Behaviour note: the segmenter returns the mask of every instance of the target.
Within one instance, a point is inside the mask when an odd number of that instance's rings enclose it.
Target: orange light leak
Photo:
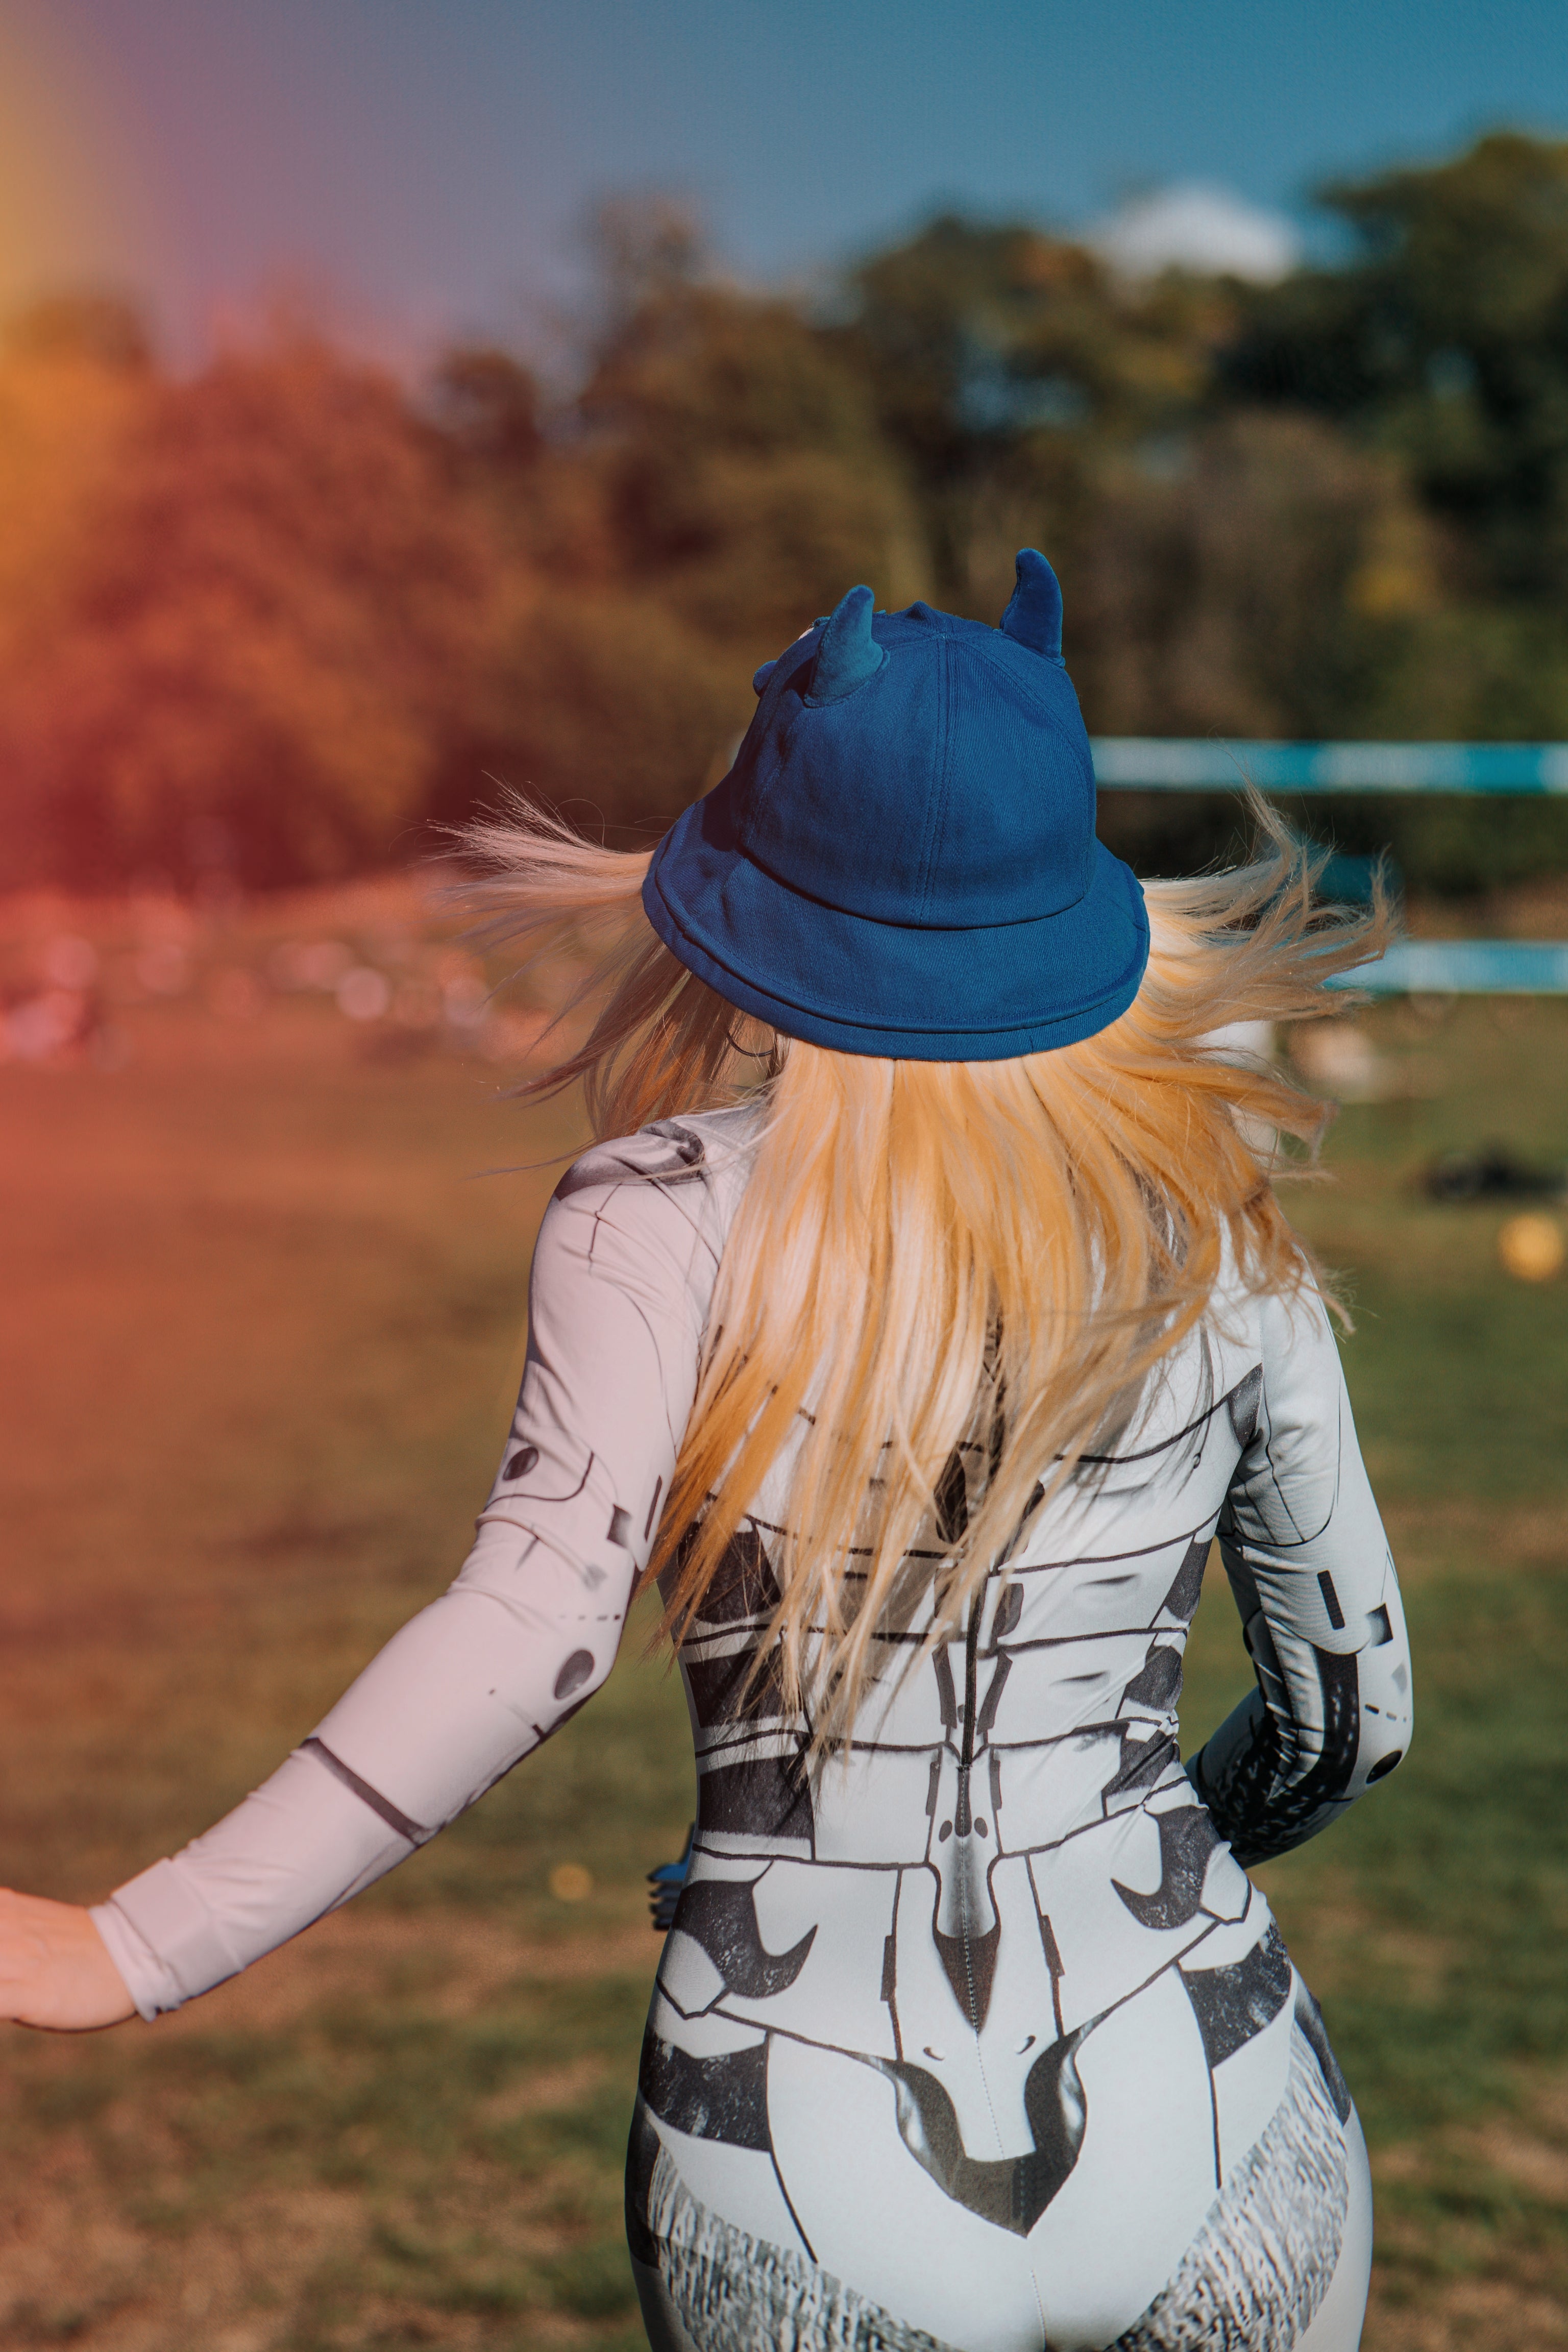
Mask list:
[[[106,66],[67,40],[40,14],[12,0],[0,0],[0,316],[37,297],[58,291],[112,289],[136,297],[157,277],[168,241],[149,165],[150,146],[128,93],[118,88]]]

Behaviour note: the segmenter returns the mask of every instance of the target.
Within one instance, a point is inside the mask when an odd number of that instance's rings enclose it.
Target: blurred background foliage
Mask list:
[[[862,578],[890,605],[921,596],[994,621],[1022,542],[1044,547],[1065,582],[1071,664],[1092,731],[1287,737],[1568,739],[1568,144],[1492,134],[1456,160],[1323,192],[1344,230],[1343,258],[1266,287],[1173,274],[1129,281],[1084,248],[1036,229],[942,217],[805,299],[746,290],[717,274],[692,221],[673,203],[611,204],[597,222],[598,298],[568,390],[547,392],[524,352],[479,344],[447,351],[423,382],[405,383],[295,324],[182,379],[163,369],[135,313],[109,299],[57,299],[10,321],[0,352],[0,886],[329,880],[407,856],[429,818],[461,816],[507,782],[623,840],[648,835],[721,774],[750,709],[750,671]],[[1568,865],[1568,805],[1368,799],[1333,803],[1332,833],[1351,851],[1390,846],[1413,886],[1458,895]],[[1101,831],[1149,872],[1199,864],[1230,846],[1228,801],[1110,795]]]

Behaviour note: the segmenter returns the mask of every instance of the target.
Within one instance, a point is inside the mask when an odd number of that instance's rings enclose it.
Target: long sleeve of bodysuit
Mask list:
[[[169,2009],[227,1978],[379,1876],[451,1821],[577,1710],[610,1672],[637,1580],[646,1563],[694,1393],[701,1326],[716,1263],[707,1185],[684,1181],[694,1138],[666,1133],[595,1150],[569,1171],[545,1215],[533,1263],[527,1366],[506,1451],[473,1548],[451,1588],[397,1633],[304,1742],[258,1790],[182,1853],[133,1878],[92,1914],[142,2015]]]
[[[1269,1297],[1258,1302],[1263,1359],[1242,1427],[1243,1451],[1219,1521],[1218,1540],[1257,1677],[1256,1688],[1188,1763],[1189,1778],[1239,1861],[1247,1865],[1292,1849],[1337,1817],[1367,1786],[1393,1770],[1408,1746],[1412,1716],[1410,1663],[1396,1575],[1359,1449],[1334,1340],[1321,1302],[1305,1292],[1293,1300]]]

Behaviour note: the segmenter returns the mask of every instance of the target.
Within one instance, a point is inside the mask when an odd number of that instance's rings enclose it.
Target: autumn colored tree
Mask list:
[[[155,394],[149,356],[133,314],[116,304],[58,300],[38,304],[12,321],[0,342],[0,692],[7,701],[37,664],[48,662],[70,629],[85,578],[94,559],[103,503],[122,474]]]
[[[458,354],[438,383],[437,409],[465,476],[503,523],[514,561],[472,731],[448,774],[447,805],[462,807],[476,768],[618,830],[655,830],[721,772],[752,707],[750,673],[864,576],[886,603],[910,602],[926,584],[921,520],[859,374],[794,305],[751,296],[707,276],[700,241],[679,208],[655,205],[647,214],[613,205],[599,219],[602,293],[581,392],[533,446],[504,420],[522,415],[525,389],[490,353]]]
[[[489,541],[474,516],[446,490],[434,446],[390,377],[301,339],[259,353],[226,355],[189,383],[154,383],[119,437],[111,477],[96,485],[90,546],[74,561],[66,608],[5,680],[3,722],[14,807],[5,853],[15,870],[65,873],[90,880],[149,867],[185,881],[198,866],[228,861],[256,881],[343,872],[384,858],[422,814],[434,763],[479,660],[493,598]]]
[[[606,436],[584,435],[574,414],[544,419],[533,377],[510,354],[471,346],[447,355],[429,398],[454,489],[485,518],[498,562],[484,646],[447,753],[431,807],[443,821],[459,821],[505,788],[524,792],[618,839],[659,827],[710,778],[716,758],[743,725],[750,698],[742,665],[723,657],[643,572],[616,514],[616,446]]]
[[[922,593],[990,621],[1005,605],[1019,544],[1045,547],[1065,582],[1070,661],[1091,727],[1103,732],[1568,737],[1568,146],[1499,133],[1453,161],[1328,192],[1357,241],[1347,261],[1264,289],[1180,273],[1129,283],[1086,249],[1026,224],[982,225],[946,215],[860,264],[821,307],[725,282],[679,203],[622,200],[598,215],[595,282],[573,389],[547,392],[526,353],[482,341],[456,347],[413,386],[299,333],[221,357],[187,382],[160,373],[133,314],[113,302],[58,299],[12,321],[0,357],[0,885],[47,876],[109,883],[151,868],[184,884],[217,862],[256,883],[344,873],[426,841],[426,817],[459,818],[508,784],[626,839],[646,836],[720,774],[751,711],[750,673],[861,578],[894,606]],[[1312,814],[1358,847],[1394,841],[1411,877],[1463,888],[1568,858],[1568,810],[1367,802]],[[1108,799],[1101,821],[1145,867],[1194,864],[1228,845],[1229,809]]]
[[[616,521],[627,564],[707,635],[772,651],[838,599],[848,572],[865,576],[884,602],[907,603],[924,583],[918,519],[862,382],[792,305],[701,284],[671,288],[640,307],[602,352],[580,401],[583,418],[609,446]]]

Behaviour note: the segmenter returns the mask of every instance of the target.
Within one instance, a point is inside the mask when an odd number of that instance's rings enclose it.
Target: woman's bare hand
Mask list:
[[[92,2030],[122,2021],[135,2013],[133,2002],[86,1907],[0,1889],[0,2016],[31,2027],[65,2032]]]

